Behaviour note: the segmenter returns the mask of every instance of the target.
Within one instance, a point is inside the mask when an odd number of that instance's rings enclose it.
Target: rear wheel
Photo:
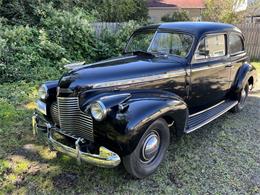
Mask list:
[[[248,97],[249,89],[249,84],[246,84],[241,91],[238,96],[238,104],[231,110],[236,113],[242,111],[245,105],[247,97]]]
[[[130,155],[123,157],[123,163],[126,170],[132,175],[137,178],[143,178],[148,176],[152,174],[157,168],[160,164],[164,157],[170,142],[170,134],[167,122],[163,119],[159,119],[150,125],[142,137],[138,144],[136,148]]]

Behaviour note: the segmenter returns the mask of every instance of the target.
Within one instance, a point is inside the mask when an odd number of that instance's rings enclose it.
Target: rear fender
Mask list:
[[[247,63],[244,63],[239,69],[237,73],[234,81],[232,85],[233,90],[232,91],[236,94],[240,93],[240,92],[246,84],[251,76],[255,77],[254,76],[255,72],[255,68],[251,65]]]

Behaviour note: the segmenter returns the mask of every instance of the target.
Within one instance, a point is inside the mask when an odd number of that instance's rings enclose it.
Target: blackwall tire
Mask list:
[[[139,142],[136,148],[130,155],[123,157],[123,162],[124,166],[128,173],[129,173],[136,178],[140,179],[148,176],[155,172],[165,156],[170,140],[170,133],[167,122],[162,119],[158,119],[149,126]]]

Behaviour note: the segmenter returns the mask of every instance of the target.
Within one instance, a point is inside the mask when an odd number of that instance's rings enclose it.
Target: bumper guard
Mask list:
[[[115,153],[102,146],[99,149],[99,154],[94,154],[88,153],[81,151],[80,144],[83,140],[82,138],[78,138],[75,143],[75,147],[76,149],[73,148],[63,144],[57,141],[53,138],[53,132],[55,131],[55,127],[52,127],[50,123],[46,123],[46,127],[47,133],[46,139],[51,149],[53,149],[60,152],[77,159],[77,160],[80,164],[82,160],[83,161],[96,166],[108,168],[112,168],[117,166],[120,164],[121,160],[118,154]],[[39,129],[37,124],[39,119],[37,114],[35,112],[32,118],[32,120],[33,134],[37,136]]]

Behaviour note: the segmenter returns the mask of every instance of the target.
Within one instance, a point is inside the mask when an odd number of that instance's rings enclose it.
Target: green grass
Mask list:
[[[252,64],[256,67],[258,75],[260,74],[260,62],[252,62]]]
[[[134,194],[154,193],[187,194],[255,194],[260,193],[260,101],[259,83],[249,97],[245,111],[238,114],[228,113],[206,126],[197,131],[178,140],[173,138],[166,158],[155,174],[143,180],[135,180],[125,172],[122,166],[112,169],[103,169],[84,164],[78,167],[76,160],[64,155],[57,157],[55,152],[50,152],[43,143],[34,139],[31,130],[31,117],[33,105],[31,103],[36,97],[35,83],[28,83],[21,82],[14,84],[6,84],[0,85],[1,92],[0,97],[0,193],[7,194],[11,193],[18,194],[103,194],[113,193]],[[260,63],[253,63],[260,74]]]

